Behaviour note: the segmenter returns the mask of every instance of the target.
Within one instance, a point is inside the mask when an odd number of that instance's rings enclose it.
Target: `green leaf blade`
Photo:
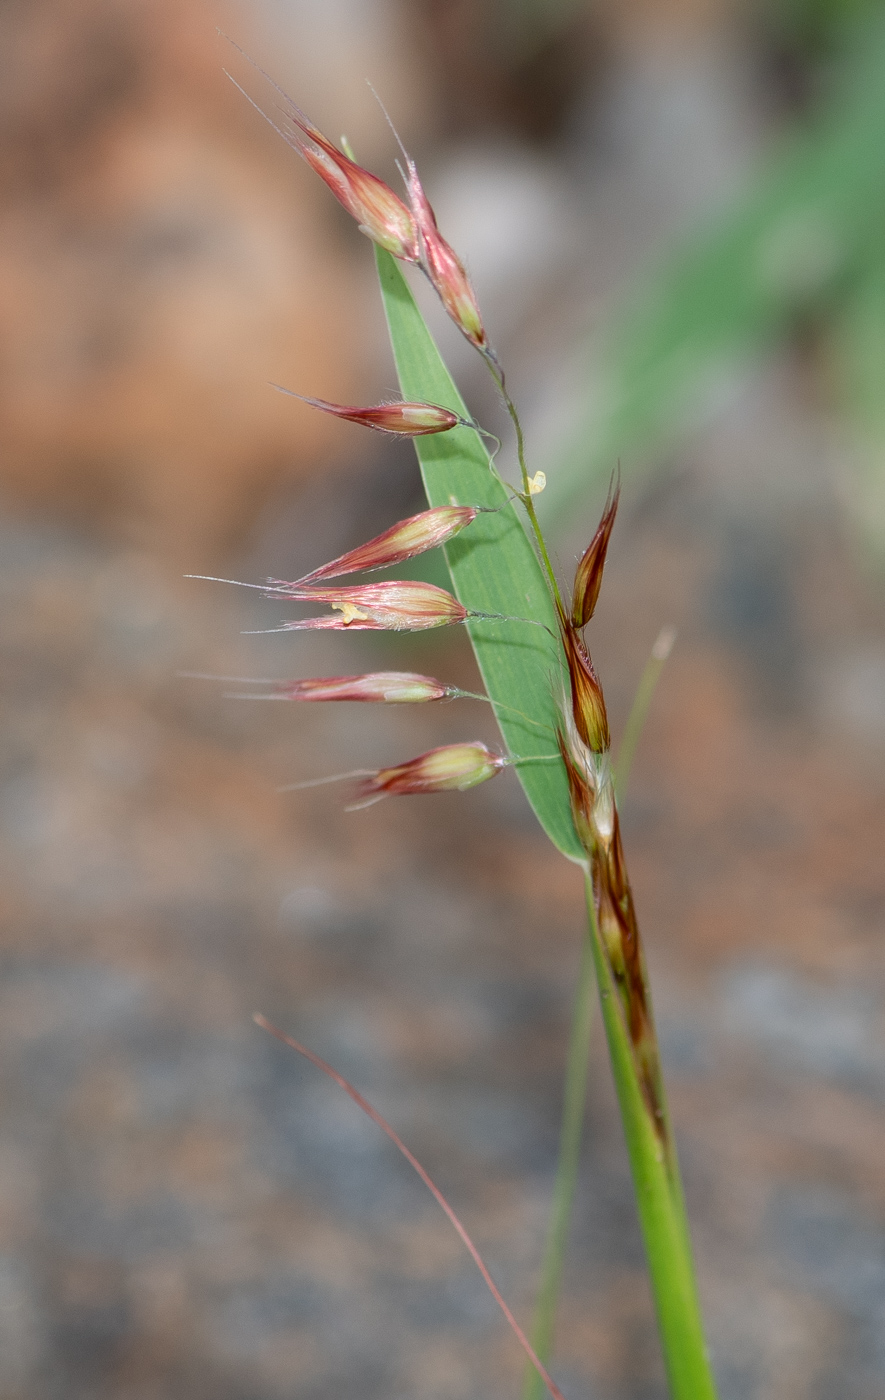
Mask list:
[[[586,861],[571,820],[566,774],[556,747],[557,692],[563,681],[554,607],[538,560],[513,506],[490,468],[484,446],[472,428],[460,427],[449,432],[414,440],[428,501],[433,506],[455,503],[491,507],[496,513],[480,515],[469,528],[444,548],[455,594],[464,606],[474,611],[531,621],[474,620],[467,625],[477,662],[509,752],[514,758],[551,759],[517,766],[518,777],[537,818],[554,845],[573,861]],[[467,416],[466,409],[394,257],[376,247],[379,278],[402,393],[406,399],[431,402]]]

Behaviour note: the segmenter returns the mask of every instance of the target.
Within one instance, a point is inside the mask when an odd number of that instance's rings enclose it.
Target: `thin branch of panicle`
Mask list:
[[[547,1371],[504,1299],[471,1237],[451,1205],[425,1169],[403,1142],[389,1123],[359,1092],[353,1085],[318,1055],[276,1027],[259,1013],[252,1016],[255,1023],[279,1041],[295,1051],[332,1079],[372,1121],[387,1135],[433,1196],[462,1240],[488,1288],[524,1351],[544,1382],[553,1400],[564,1400],[562,1393]]]

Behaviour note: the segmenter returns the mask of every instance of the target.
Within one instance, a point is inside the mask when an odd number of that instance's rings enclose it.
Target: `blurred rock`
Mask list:
[[[0,481],[9,498],[75,516],[137,544],[206,566],[245,536],[271,492],[308,474],[329,435],[322,415],[298,415],[267,381],[347,396],[357,342],[346,331],[350,279],[345,258],[336,252],[334,208],[279,138],[269,131],[221,72],[237,55],[214,34],[215,25],[236,24],[214,0],[124,2],[120,0],[41,0],[10,7],[5,25],[3,100],[0,112],[0,167],[6,192],[0,226],[0,310],[5,334],[0,366],[0,425],[5,445]],[[239,12],[237,35],[248,45]]]

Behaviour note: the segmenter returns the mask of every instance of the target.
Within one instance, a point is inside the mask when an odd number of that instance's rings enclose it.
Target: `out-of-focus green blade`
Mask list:
[[[711,227],[689,237],[667,256],[662,266],[640,277],[601,344],[593,391],[554,467],[548,466],[548,489],[537,504],[541,519],[549,519],[607,479],[619,458],[629,470],[654,449],[679,439],[709,403],[709,393],[733,364],[778,343],[802,315],[830,315],[869,259],[885,264],[885,156],[885,18],[879,13],[872,24],[858,26],[834,93],[818,114],[790,137],[763,163],[743,193]]]
[[[831,341],[833,380],[844,404],[851,414],[855,450],[853,454],[851,489],[845,493],[845,502],[865,550],[867,562],[880,570],[885,562],[885,351],[885,259],[880,251],[878,257],[871,258],[856,279],[833,323]]]
[[[510,755],[525,758],[557,755],[553,760],[518,766],[517,773],[530,803],[549,838],[566,856],[579,861],[585,859],[572,825],[565,771],[557,754],[555,697],[560,683],[560,648],[555,640],[556,616],[541,568],[514,508],[488,466],[488,455],[474,430],[459,426],[451,432],[415,439],[428,501],[434,506],[451,503],[495,507],[495,513],[483,514],[444,548],[457,598],[471,610],[534,621],[472,621],[467,627],[488,694],[495,701],[497,718]],[[401,388],[405,399],[436,403],[467,417],[467,411],[395,259],[376,248],[380,282]]]

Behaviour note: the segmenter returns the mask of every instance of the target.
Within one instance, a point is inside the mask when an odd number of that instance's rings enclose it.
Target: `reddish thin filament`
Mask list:
[[[353,1085],[318,1055],[270,1023],[263,1015],[257,1013],[252,1017],[255,1023],[308,1060],[332,1079],[390,1139],[413,1168],[445,1213],[459,1235],[523,1349],[540,1376],[554,1400],[564,1400],[562,1393],[551,1378],[494,1282],[477,1248],[454,1210],[427,1172],[380,1113],[365,1099]]]

